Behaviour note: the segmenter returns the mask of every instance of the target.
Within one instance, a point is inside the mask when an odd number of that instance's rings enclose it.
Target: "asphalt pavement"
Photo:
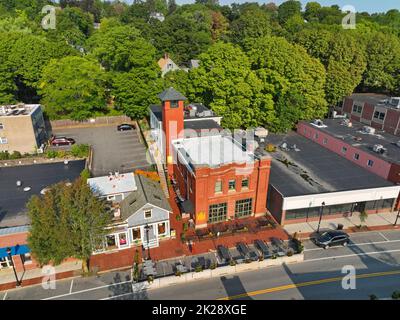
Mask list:
[[[309,241],[305,241],[305,258],[304,262],[268,268],[250,272],[244,272],[228,276],[204,280],[152,290],[144,290],[133,293],[130,277],[130,271],[111,272],[95,277],[80,278],[57,281],[55,289],[45,290],[40,286],[22,288],[0,293],[0,299],[77,299],[81,300],[94,299],[125,299],[129,300],[144,299],[159,299],[178,300],[182,299],[201,300],[230,299],[367,299],[372,293],[380,298],[388,298],[396,290],[400,290],[400,230],[351,234],[352,243],[347,247],[332,248],[325,250],[317,247]],[[343,269],[355,268],[355,289],[346,289],[341,285],[344,275]]]

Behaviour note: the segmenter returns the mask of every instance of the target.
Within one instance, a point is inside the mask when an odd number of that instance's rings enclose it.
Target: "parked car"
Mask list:
[[[285,256],[286,256],[288,247],[287,246],[284,241],[278,238],[274,237],[272,238],[271,239],[271,246],[274,254],[280,257]]]
[[[229,254],[229,250],[226,247],[222,245],[218,245],[217,248],[217,253],[219,258],[223,265],[230,262],[232,258],[230,252]]]
[[[117,129],[118,131],[122,131],[135,130],[135,126],[134,126],[130,124],[120,124],[122,125],[118,125]]]
[[[52,137],[51,141],[50,142],[52,146],[56,146],[71,145],[75,144],[75,140],[71,138],[63,137]]]
[[[246,261],[252,260],[254,261],[258,260],[258,258],[257,254],[253,251],[251,251],[247,244],[243,243],[244,242],[241,242],[237,243],[236,247],[238,251],[245,260]]]
[[[326,249],[332,246],[336,246],[340,245],[345,246],[350,242],[350,239],[348,234],[342,231],[336,230],[328,230],[330,231],[325,231],[323,232],[318,236],[314,239],[315,244]]]

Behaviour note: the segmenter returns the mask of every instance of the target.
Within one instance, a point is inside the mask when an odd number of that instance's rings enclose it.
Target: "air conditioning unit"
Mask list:
[[[373,147],[373,151],[377,153],[382,154],[386,152],[386,147],[385,149],[382,145],[378,144],[375,144]]]
[[[390,105],[395,108],[398,109],[400,109],[400,97],[392,97],[390,100]]]
[[[314,119],[316,120],[313,120],[312,124],[313,124],[318,127],[320,127],[324,126],[324,125],[323,121],[319,119]]]
[[[363,126],[362,131],[363,132],[369,134],[375,134],[375,128],[368,126]]]

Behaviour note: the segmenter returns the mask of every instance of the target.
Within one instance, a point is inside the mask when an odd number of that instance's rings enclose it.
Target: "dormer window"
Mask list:
[[[145,210],[144,213],[144,215],[146,219],[150,219],[152,216],[152,210]]]

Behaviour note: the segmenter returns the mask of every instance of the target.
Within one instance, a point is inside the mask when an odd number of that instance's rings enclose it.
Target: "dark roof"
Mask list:
[[[129,194],[121,203],[121,218],[124,220],[128,218],[146,204],[148,203],[159,207],[172,212],[170,205],[163,192],[159,183],[149,179],[136,173],[135,178],[137,186],[137,190]]]
[[[180,93],[174,89],[175,88],[170,87],[158,95],[161,101],[187,100],[187,98],[185,97]]]
[[[291,148],[294,144],[300,151],[291,150],[286,152],[278,148],[276,152],[269,153],[273,157],[270,174],[270,184],[274,186],[282,195],[286,197],[323,193],[375,188],[393,186],[393,184],[344,158],[329,150],[324,148],[308,139],[301,136],[294,132],[291,132],[286,135],[279,135],[269,134],[265,143],[261,144],[261,147],[265,147],[268,142],[278,146],[285,142]]]
[[[151,111],[156,117],[159,120],[157,121],[162,121],[162,110],[160,105],[150,105],[150,107],[149,107]]]
[[[72,181],[77,178],[85,167],[85,160],[71,161],[66,165],[62,162],[47,164],[39,164],[14,167],[0,168],[0,227],[4,227],[17,226],[29,224],[29,220],[26,211],[26,204],[32,195],[39,195],[41,190],[50,185],[63,181]],[[28,186],[32,187],[29,192],[25,192],[21,189]],[[17,189],[16,182],[18,180],[22,181],[22,186]]]
[[[325,127],[318,128],[304,121],[308,125],[313,128],[326,133],[354,147],[369,153],[374,156],[389,162],[400,164],[400,148],[396,144],[400,139],[400,137],[376,130],[374,135],[362,133],[361,130],[366,125],[352,120],[352,127],[345,126],[343,123],[343,119],[326,119],[322,122],[327,126]],[[373,146],[377,144],[381,145],[388,150],[383,154],[378,153],[373,151]]]
[[[370,104],[374,106],[381,103],[382,100],[389,99],[390,97],[385,95],[372,93],[355,93],[350,96],[350,97],[353,101],[355,100],[356,101],[365,102]]]
[[[223,129],[218,123],[213,120],[209,119],[200,119],[202,120],[185,121],[184,124],[184,129],[200,130],[203,129],[212,129],[223,130]]]

